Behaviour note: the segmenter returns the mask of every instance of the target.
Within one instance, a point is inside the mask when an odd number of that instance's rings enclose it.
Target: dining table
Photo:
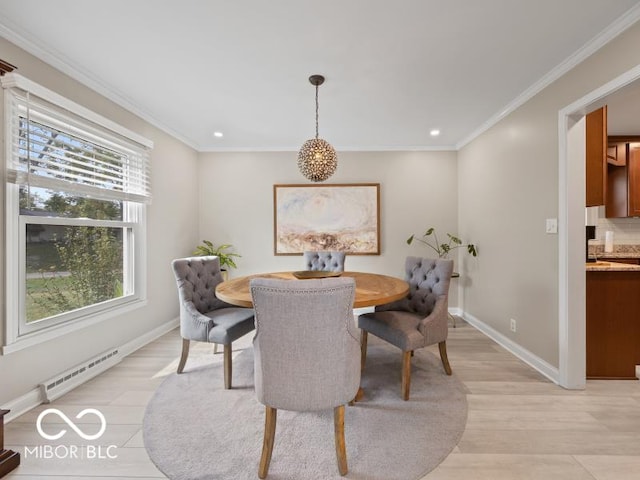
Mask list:
[[[302,280],[306,278],[318,278],[340,276],[354,278],[356,286],[353,308],[369,307],[384,304],[404,298],[409,293],[409,284],[404,280],[394,277],[380,274],[365,272],[353,272],[349,271],[341,272],[286,271],[268,273],[254,274],[231,279],[218,284],[215,291],[218,298],[230,304],[238,306],[252,308],[253,304],[250,291],[250,280],[256,278],[266,278],[292,280]],[[360,387],[353,401],[358,401],[362,399],[365,391]]]
[[[394,277],[380,274],[365,272],[353,272],[349,271],[341,272],[286,271],[282,272],[260,273],[234,278],[218,284],[215,291],[218,298],[230,304],[238,306],[252,308],[253,304],[250,291],[250,280],[256,278],[266,278],[290,280],[305,278],[319,278],[339,276],[354,278],[356,286],[355,297],[353,307],[358,308],[380,305],[404,298],[409,293],[409,284],[404,280]]]

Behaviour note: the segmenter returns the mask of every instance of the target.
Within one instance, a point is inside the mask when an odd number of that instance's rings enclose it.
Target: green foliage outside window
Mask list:
[[[50,309],[49,315],[73,310],[115,298],[122,295],[122,248],[113,229],[105,227],[68,227],[64,241],[56,241],[54,245],[59,256],[64,273],[50,276],[43,275],[44,282],[42,294],[34,301],[41,306]]]
[[[123,296],[123,229],[119,227],[95,226],[75,226],[57,227],[51,225],[27,224],[27,323]],[[32,211],[43,211],[59,217],[90,218],[105,220],[118,220],[122,218],[122,204],[118,202],[108,202],[77,197],[52,194],[36,208],[32,207]],[[40,235],[56,229],[60,232],[51,238],[40,239]]]

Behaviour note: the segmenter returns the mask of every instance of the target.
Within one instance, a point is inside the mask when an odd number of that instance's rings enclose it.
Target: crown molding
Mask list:
[[[637,4],[613,22],[599,34],[584,45],[523,92],[497,113],[492,116],[469,135],[456,144],[455,150],[459,150],[514,111],[562,76],[578,65],[637,22],[640,18],[640,4]]]
[[[61,53],[52,49],[45,48],[31,36],[23,32],[4,19],[0,23],[0,36],[4,38],[37,58],[91,89],[171,136],[197,151],[200,151],[197,142],[183,135],[161,122],[129,98],[105,84],[93,74],[76,65]]]
[[[364,147],[351,146],[345,147],[333,145],[338,155],[342,152],[405,152],[414,151],[418,152],[425,151],[456,151],[456,147],[452,145],[434,146],[396,146]],[[283,152],[287,153],[292,152],[297,153],[301,146],[293,147],[289,146],[285,147],[218,147],[206,146],[198,151],[204,153],[249,153],[272,152]]]
[[[39,59],[107,98],[128,111],[199,152],[260,152],[297,151],[299,147],[239,148],[223,148],[216,146],[201,145],[160,121],[130,98],[108,86],[91,73],[76,65],[61,53],[44,47],[31,36],[11,25],[5,19],[0,24],[0,35]],[[454,145],[427,147],[423,146],[383,147],[371,148],[351,147],[337,148],[342,151],[455,151],[459,150],[525,103],[538,93],[572,69],[630,27],[640,19],[640,3],[629,10],[612,23],[598,35],[581,47],[569,57],[524,91],[498,112],[489,118],[470,134]]]

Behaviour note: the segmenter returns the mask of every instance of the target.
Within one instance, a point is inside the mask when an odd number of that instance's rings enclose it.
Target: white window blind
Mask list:
[[[5,105],[10,121],[7,142],[7,180],[13,183],[57,190],[98,199],[130,201],[145,203],[151,203],[149,141],[141,143],[135,134],[127,135],[128,131],[121,127],[111,130],[109,121],[82,108],[65,108],[73,103],[67,100],[65,105],[60,105],[55,94],[14,74],[5,92]]]

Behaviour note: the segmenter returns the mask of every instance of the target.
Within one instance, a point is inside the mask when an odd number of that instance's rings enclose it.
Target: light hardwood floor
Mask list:
[[[458,328],[451,328],[448,343],[449,358],[454,372],[468,388],[468,419],[466,429],[459,444],[443,463],[426,476],[424,480],[500,480],[504,479],[549,480],[640,480],[640,381],[589,381],[585,391],[568,391],[556,386],[472,327],[458,320]],[[42,405],[6,425],[5,440],[7,447],[23,453],[26,446],[42,445],[42,439],[35,430],[37,415],[46,408],[54,407],[73,415],[83,408],[98,408],[108,419],[108,428],[100,443],[117,445],[118,460],[60,460],[24,458],[20,468],[5,478],[9,480],[78,479],[104,480],[117,479],[165,478],[148,459],[142,441],[141,425],[144,409],[157,386],[176,369],[180,350],[179,332],[175,330],[127,357],[116,366],[48,406]],[[211,357],[211,346],[196,343],[190,355]],[[233,346],[238,349],[250,348],[250,334]],[[223,362],[221,353],[209,361]]]

